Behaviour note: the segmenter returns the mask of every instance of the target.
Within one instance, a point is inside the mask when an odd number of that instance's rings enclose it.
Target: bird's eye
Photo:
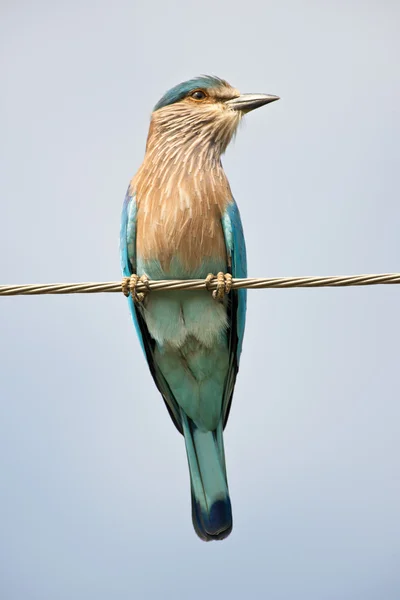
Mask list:
[[[206,98],[207,97],[205,92],[202,90],[197,90],[191,93],[191,97],[196,100],[202,100]]]

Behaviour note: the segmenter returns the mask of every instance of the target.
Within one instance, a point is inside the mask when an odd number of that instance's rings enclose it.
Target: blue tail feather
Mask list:
[[[204,541],[221,540],[228,536],[232,530],[232,513],[225,466],[222,432],[222,420],[215,431],[202,431],[182,412],[182,421],[188,460],[191,484],[192,508],[192,519],[194,528],[198,536]]]

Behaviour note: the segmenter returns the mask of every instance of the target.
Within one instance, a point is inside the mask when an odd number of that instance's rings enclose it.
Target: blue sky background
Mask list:
[[[248,323],[240,374],[225,438],[234,520],[234,533],[223,543],[204,544],[196,538],[191,525],[189,484],[183,440],[174,428],[148,372],[122,295],[1,298],[0,303],[0,596],[6,600],[78,600],[267,598],[271,600],[398,600],[400,593],[400,517],[399,287],[379,286],[373,288],[249,291]],[[278,94],[283,99],[248,116],[223,161],[246,228],[250,276],[332,275],[399,271],[400,75],[399,3],[393,1],[332,3],[258,0],[246,6],[238,2],[98,2],[83,0],[64,3],[2,0],[0,11],[1,85],[0,104],[0,283],[115,280],[119,278],[118,242],[120,210],[127,184],[142,160],[151,108],[169,87],[201,73],[218,74],[243,91]]]

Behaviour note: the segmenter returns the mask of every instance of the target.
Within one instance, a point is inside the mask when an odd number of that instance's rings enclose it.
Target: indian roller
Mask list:
[[[144,160],[129,186],[123,206],[120,244],[121,264],[124,277],[135,274],[152,280],[206,278],[209,273],[228,273],[237,278],[247,277],[245,241],[239,212],[221,163],[221,157],[235,133],[242,117],[252,110],[277,100],[277,96],[261,94],[242,94],[223,80],[213,76],[201,76],[175,86],[162,97],[152,112]],[[231,290],[220,303],[207,290],[150,292],[141,303],[131,295],[128,299],[135,327],[153,378],[176,427],[184,436],[190,476],[193,526],[199,537],[205,541],[226,539],[232,529],[232,512],[227,479],[223,439],[223,431],[228,419],[240,358],[245,325],[246,289]]]

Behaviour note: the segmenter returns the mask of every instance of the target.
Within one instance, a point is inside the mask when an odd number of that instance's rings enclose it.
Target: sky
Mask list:
[[[5,600],[127,600],[132,598],[314,600],[398,600],[400,593],[400,407],[398,389],[400,322],[398,285],[366,288],[249,291],[247,327],[239,376],[225,439],[229,482],[234,514],[234,533],[223,542],[206,544],[197,539],[191,525],[189,481],[183,439],[174,428],[148,371],[122,294],[0,298],[0,596]],[[257,0],[250,4],[214,0],[162,2],[72,0],[68,2],[2,0],[0,7],[0,284],[103,281],[120,279],[118,245],[120,212],[126,187],[142,161],[151,109],[169,87],[203,73],[219,75],[243,92],[277,94],[282,99],[247,116],[223,162],[242,215],[246,235],[250,276],[261,277],[399,272],[400,74],[399,4],[393,0],[337,2]]]

